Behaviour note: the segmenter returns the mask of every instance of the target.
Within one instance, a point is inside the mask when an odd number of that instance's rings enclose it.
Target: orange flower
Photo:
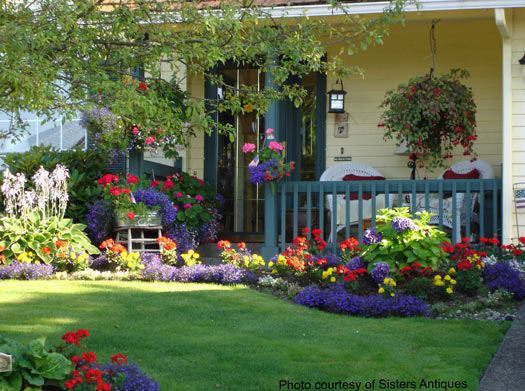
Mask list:
[[[238,245],[239,249],[243,249],[247,247],[246,246],[245,242],[239,242]]]
[[[0,251],[1,253],[4,249],[4,246],[0,245]]]
[[[156,240],[162,248],[163,248],[168,251],[170,251],[177,248],[175,242],[168,238],[163,236],[157,239]]]
[[[111,247],[111,251],[116,252],[127,252],[127,250],[122,244],[118,243],[116,244],[115,244]]]
[[[6,257],[4,255],[0,255],[0,262],[1,262],[5,261]]]
[[[103,249],[104,248],[109,248],[115,244],[114,240],[111,238],[109,239],[107,239],[100,244],[99,248]]]
[[[46,255],[51,253],[51,249],[47,246],[46,246],[41,249],[41,250],[43,254],[47,254]]]
[[[218,248],[220,249],[225,248],[229,248],[231,247],[231,243],[229,241],[225,240],[220,240],[217,245]]]
[[[68,245],[68,242],[66,241],[56,240],[55,243],[56,247],[59,248],[64,247]]]

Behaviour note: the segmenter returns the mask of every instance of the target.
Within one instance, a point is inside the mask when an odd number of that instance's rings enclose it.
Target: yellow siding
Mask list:
[[[512,120],[513,135],[512,148],[513,153],[512,178],[512,183],[525,182],[525,65],[520,65],[518,60],[522,58],[525,52],[525,9],[513,9],[512,28],[512,110],[513,115]],[[525,211],[521,210],[518,213],[519,234],[525,237]],[[511,219],[513,226],[511,237],[517,238],[518,234],[516,227],[516,216],[514,213],[514,202],[512,202],[512,207],[513,215]]]
[[[196,137],[192,139],[187,152],[187,163],[186,170],[187,172],[200,178],[204,177],[204,132],[197,132]],[[193,77],[188,80],[188,90],[193,97],[204,99],[204,81],[200,78]]]
[[[408,157],[394,155],[395,143],[383,141],[383,129],[377,127],[381,111],[379,107],[385,92],[407,81],[411,77],[428,73],[432,64],[429,45],[430,20],[435,16],[431,12],[411,16],[406,25],[393,28],[384,45],[370,48],[363,53],[349,57],[348,62],[364,69],[364,77],[355,76],[343,81],[347,92],[345,106],[349,116],[349,138],[333,138],[335,114],[327,114],[327,166],[334,165],[334,156],[340,156],[343,146],[345,156],[352,156],[352,160],[373,166],[389,179],[408,179],[410,171],[407,167]],[[480,158],[493,164],[498,177],[502,160],[501,127],[502,120],[501,99],[501,39],[493,18],[493,13],[478,15],[470,21],[468,11],[457,20],[458,12],[440,13],[441,20],[436,27],[435,34],[437,43],[436,58],[436,73],[446,73],[452,68],[466,68],[472,76],[465,82],[472,87],[478,110],[477,118],[479,138],[475,146]],[[418,177],[436,178],[443,170],[438,168],[432,174],[418,169]],[[465,160],[459,148],[450,164]],[[335,82],[334,78],[328,78],[328,91]],[[329,55],[339,48],[333,48]]]

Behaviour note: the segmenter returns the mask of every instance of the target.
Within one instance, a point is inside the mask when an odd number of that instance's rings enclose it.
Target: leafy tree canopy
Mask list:
[[[23,130],[21,114],[28,111],[48,119],[62,115],[68,119],[90,106],[105,107],[116,116],[123,131],[128,131],[138,124],[144,129],[168,129],[174,144],[186,145],[195,131],[210,130],[211,118],[205,111],[206,103],[202,97],[192,96],[179,89],[181,79],[161,80],[160,63],[168,63],[173,70],[183,64],[185,76],[201,76],[226,90],[227,99],[221,108],[240,114],[245,110],[243,102],[249,101],[258,112],[265,113],[271,100],[288,98],[299,104],[306,93],[299,85],[287,83],[291,76],[299,77],[313,71],[329,73],[344,77],[361,70],[350,66],[346,57],[372,44],[381,43],[390,24],[399,20],[402,14],[403,0],[395,0],[383,14],[368,18],[360,18],[346,14],[326,20],[322,18],[289,18],[275,15],[270,7],[259,6],[255,0],[201,1],[171,0],[0,0],[0,110],[12,116],[14,126],[0,134],[0,138],[19,138]],[[231,87],[208,70],[227,61],[259,67],[263,73],[271,69],[273,84],[258,92],[252,87],[244,85]],[[139,66],[146,71],[143,80],[133,80],[132,72]],[[327,45],[337,44],[338,52],[326,58]],[[344,5],[336,1],[328,1],[334,9],[345,10]],[[224,133],[234,129],[223,128]]]

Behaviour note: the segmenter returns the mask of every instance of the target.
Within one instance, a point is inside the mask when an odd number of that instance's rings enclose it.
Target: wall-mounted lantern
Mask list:
[[[337,84],[341,84],[341,88],[339,89],[333,89],[328,92],[329,98],[329,113],[344,113],[345,111],[344,104],[346,92],[344,90],[342,81],[339,78],[336,83],[336,88],[337,88]]]

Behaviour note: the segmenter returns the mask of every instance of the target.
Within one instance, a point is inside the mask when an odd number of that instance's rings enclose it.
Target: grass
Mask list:
[[[355,381],[362,383],[376,379],[376,390],[380,379],[417,382],[416,388],[391,388],[399,390],[419,389],[421,379],[466,381],[468,390],[476,390],[479,380],[510,324],[460,320],[403,319],[399,318],[369,319],[330,314],[292,304],[242,286],[230,287],[202,284],[150,283],[141,282],[23,281],[0,281],[0,334],[26,342],[37,336],[48,335],[48,343],[57,344],[65,331],[84,328],[89,330],[88,347],[104,360],[117,353],[122,353],[161,383],[162,391],[207,390],[266,390],[307,389],[279,386],[280,380],[294,382],[311,382],[311,389],[315,389],[315,382]]]

